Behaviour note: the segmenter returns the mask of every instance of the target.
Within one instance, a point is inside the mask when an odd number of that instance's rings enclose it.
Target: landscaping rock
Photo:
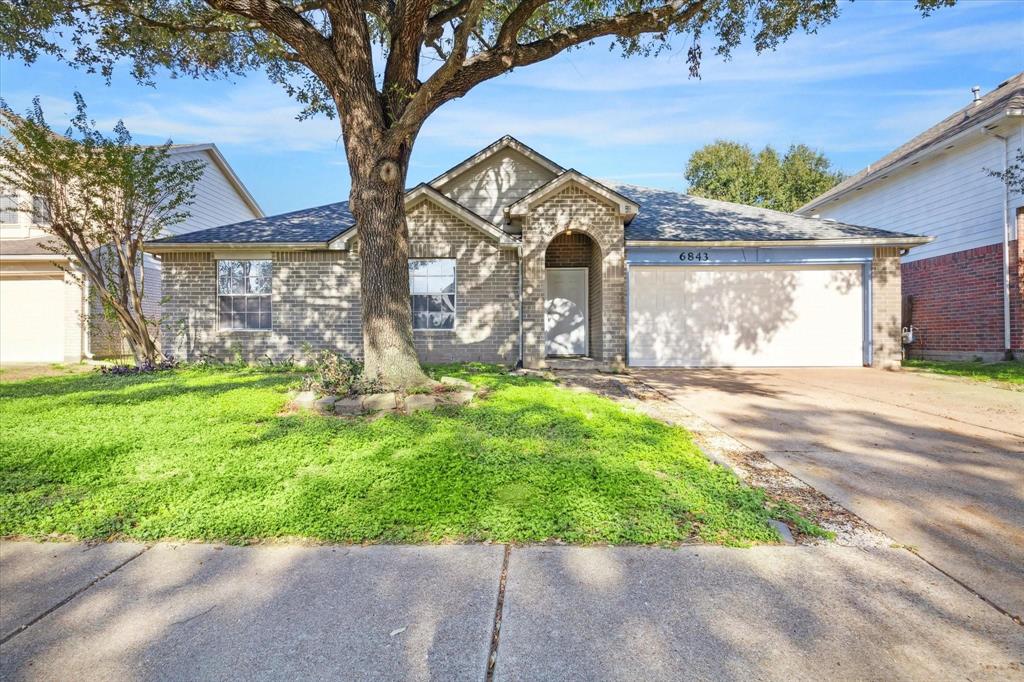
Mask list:
[[[351,396],[336,399],[333,406],[334,412],[339,415],[355,415],[363,413],[362,398],[358,396]]]
[[[334,405],[337,400],[337,396],[326,396],[314,402],[316,410],[322,413],[329,413],[334,411]]]
[[[293,401],[293,406],[303,409],[312,409],[317,401],[315,393],[312,391],[300,391],[295,397]]]
[[[471,389],[473,385],[469,382],[455,377],[449,377],[441,377],[440,383],[449,386],[464,389]]]
[[[438,402],[436,397],[429,395],[408,395],[405,400],[405,404],[406,412],[410,414],[422,410],[432,410],[437,406]]]
[[[364,410],[370,412],[382,412],[395,411],[397,408],[397,395],[393,392],[377,394],[367,395],[363,397],[362,405]]]
[[[468,403],[473,399],[474,395],[473,391],[456,391],[447,394],[446,397],[449,402],[456,405],[464,405]]]

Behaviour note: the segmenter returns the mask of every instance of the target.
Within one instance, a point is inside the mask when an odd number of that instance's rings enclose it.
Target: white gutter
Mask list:
[[[626,247],[692,247],[709,248],[732,247],[775,247],[798,246],[902,246],[908,248],[925,244],[934,241],[934,237],[915,237],[867,238],[829,239],[808,240],[804,239],[797,240],[747,241],[730,240],[708,241],[680,240],[676,241],[636,240],[626,240]]]
[[[143,250],[147,253],[154,254],[178,252],[195,252],[212,251],[221,249],[272,250],[328,250],[328,243],[324,242],[248,242],[196,243],[177,242],[168,244],[150,243],[144,243]]]

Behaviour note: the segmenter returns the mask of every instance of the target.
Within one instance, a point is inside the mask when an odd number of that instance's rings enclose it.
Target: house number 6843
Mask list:
[[[709,261],[709,253],[702,251],[686,251],[680,253],[679,258],[680,261],[693,262],[704,262]]]

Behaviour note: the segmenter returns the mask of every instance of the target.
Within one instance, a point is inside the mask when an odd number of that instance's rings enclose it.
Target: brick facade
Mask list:
[[[910,320],[916,330],[916,342],[907,348],[911,356],[937,359],[981,357],[988,360],[1001,359],[1004,353],[1003,284],[1003,262],[1002,243],[986,246],[902,264],[903,294],[912,297]],[[1018,353],[1024,350],[1024,305],[1022,301],[1024,274],[1020,268],[1020,241],[1014,240],[1010,245],[1010,273],[1016,275],[1016,282],[1011,282],[1010,296],[1011,344]]]
[[[624,362],[626,332],[624,262],[625,258],[623,225],[615,207],[573,183],[531,208],[523,223],[523,314],[524,364],[529,367],[539,367],[545,364],[544,294],[549,244],[553,245],[555,262],[561,262],[566,249],[554,242],[569,229],[578,236],[586,235],[591,241],[590,280],[591,321],[590,356],[605,363],[620,364]]]
[[[875,247],[871,269],[872,277],[871,311],[872,325],[872,366],[883,369],[898,369],[902,361],[901,310],[901,278],[899,249],[894,247]]]
[[[268,331],[218,330],[216,262],[212,253],[170,253],[163,256],[163,292],[165,299],[161,321],[162,346],[176,358],[193,361],[206,356],[224,361],[239,357],[247,361],[300,359],[306,350],[330,349],[352,358],[362,357],[358,239],[352,240],[347,251],[301,251],[273,252],[272,329]],[[421,358],[426,362],[477,361],[515,363],[518,358],[518,260],[514,249],[499,248],[490,237],[426,200],[411,209],[408,215],[411,255],[415,258],[456,258],[458,319],[454,331],[416,331],[414,339]]]

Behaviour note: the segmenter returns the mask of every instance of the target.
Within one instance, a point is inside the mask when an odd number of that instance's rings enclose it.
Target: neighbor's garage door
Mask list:
[[[62,273],[51,276],[27,276],[7,278],[0,278],[0,362],[59,362],[64,360],[64,338],[65,286]]]
[[[630,300],[629,361],[632,366],[775,366],[859,366],[863,364],[863,301],[861,266],[718,266],[714,267],[634,266],[630,270]]]

